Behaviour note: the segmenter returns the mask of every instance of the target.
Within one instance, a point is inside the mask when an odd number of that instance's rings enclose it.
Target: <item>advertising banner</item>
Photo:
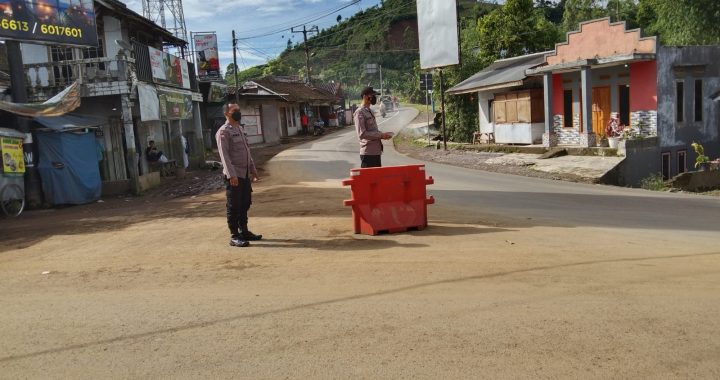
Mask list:
[[[3,173],[8,174],[21,174],[25,173],[25,166],[23,152],[23,139],[18,138],[2,137],[0,140],[0,147],[2,154]]]
[[[137,90],[138,88],[138,95],[141,121],[153,121],[160,120],[160,110],[158,93],[154,85],[143,83],[138,83]]]
[[[194,41],[196,53],[196,59],[198,70],[198,76],[200,80],[207,80],[220,79],[220,65],[218,51],[217,36],[214,34],[202,34],[194,36]]]
[[[0,38],[12,39],[26,42],[47,43],[98,47],[98,41],[93,0],[0,0]]]
[[[159,100],[161,120],[169,120],[192,119],[192,97],[191,93],[187,93],[158,88],[157,91]]]
[[[459,64],[459,55],[458,32],[456,1],[418,0],[417,6],[420,59],[420,68],[425,70],[435,68]]]
[[[190,84],[189,73],[186,61],[178,57],[150,47],[147,48],[149,52],[152,76],[155,83],[171,85],[183,88],[190,89]]]
[[[227,100],[228,86],[217,82],[212,82],[209,89],[208,98],[207,102],[212,103],[222,103]]]

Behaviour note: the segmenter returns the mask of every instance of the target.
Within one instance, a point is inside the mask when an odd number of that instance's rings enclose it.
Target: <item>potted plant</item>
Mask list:
[[[703,146],[699,143],[693,142],[691,145],[695,152],[697,156],[696,157],[695,168],[701,171],[706,171],[709,165],[710,159],[709,157],[705,155]]]
[[[609,147],[613,149],[617,149],[621,137],[625,126],[621,124],[618,118],[613,115],[607,125],[605,131],[608,141]]]

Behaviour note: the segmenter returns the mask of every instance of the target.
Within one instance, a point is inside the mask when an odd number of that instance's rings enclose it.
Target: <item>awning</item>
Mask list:
[[[491,65],[475,74],[469,78],[447,90],[446,93],[452,95],[462,94],[498,88],[503,88],[523,85],[523,81],[526,77],[525,72],[527,69],[532,68],[544,63],[545,57],[549,52],[543,52],[494,61]]]
[[[0,128],[0,136],[4,137],[25,138],[25,134],[19,131],[13,129],[5,128]]]
[[[38,117],[34,118],[34,121],[49,129],[57,131],[65,131],[78,129],[93,128],[100,126],[107,123],[107,120],[100,117],[95,116],[71,114],[65,114],[65,115],[53,117]]]

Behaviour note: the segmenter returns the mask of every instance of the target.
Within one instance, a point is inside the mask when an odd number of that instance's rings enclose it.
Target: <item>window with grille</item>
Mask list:
[[[74,74],[71,65],[57,65],[53,67],[53,71],[55,83],[56,86],[63,86],[73,81],[74,79]],[[62,47],[58,46],[51,46],[50,50],[51,52],[51,62],[57,62],[70,61],[74,59],[73,48]]]
[[[105,58],[104,47],[104,42],[102,38],[98,38],[98,47],[90,47],[81,49],[83,59]],[[100,70],[105,70],[105,62],[101,62],[96,64],[86,64],[86,67],[96,67]]]

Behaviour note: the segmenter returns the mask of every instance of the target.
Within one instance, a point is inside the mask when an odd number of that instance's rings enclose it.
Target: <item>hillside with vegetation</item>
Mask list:
[[[646,35],[658,35],[662,44],[673,45],[720,44],[720,1],[714,0],[507,0],[501,6],[492,1],[458,0],[458,9],[461,64],[445,69],[446,89],[467,78],[497,59],[550,50],[565,39],[566,32],[575,30],[580,22],[602,17],[625,21],[629,28],[642,28]],[[322,82],[339,81],[351,96],[356,96],[360,88],[368,84],[379,87],[379,74],[364,74],[362,67],[370,62],[382,65],[385,88],[407,101],[424,102],[424,96],[419,89],[419,62],[416,5],[415,0],[383,0],[380,5],[363,11],[309,38],[307,47],[311,53],[311,75],[314,81]],[[446,121],[449,138],[454,141],[469,141],[477,127],[477,104],[473,94],[446,97]],[[237,74],[241,81],[268,75],[305,77],[305,44],[291,45],[276,58],[263,65],[252,67]],[[226,78],[229,83],[235,83],[231,67]],[[434,86],[440,88],[436,74]]]
[[[330,28],[321,30],[318,34],[308,38],[308,48],[311,53],[311,72],[313,81],[323,82],[340,81],[351,95],[359,92],[362,87],[369,84],[379,89],[379,74],[364,74],[363,69],[365,64],[378,64],[382,66],[384,87],[393,93],[414,101],[425,100],[419,89],[419,62],[416,5],[415,0],[384,0],[381,5],[362,11]],[[240,82],[250,79],[268,75],[305,77],[305,45],[300,43],[291,46],[270,62],[241,71],[238,75]],[[479,3],[473,0],[460,0],[460,7],[463,20],[469,19],[472,23],[498,5]],[[229,84],[234,84],[231,66],[226,79]]]

